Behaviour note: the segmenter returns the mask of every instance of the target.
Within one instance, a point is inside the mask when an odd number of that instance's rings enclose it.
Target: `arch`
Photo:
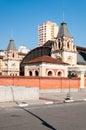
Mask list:
[[[17,73],[14,75],[17,76]]]
[[[52,71],[49,71],[48,74],[48,76],[52,76]]]
[[[35,74],[35,76],[39,76],[39,73],[36,69]]]
[[[32,76],[33,75],[32,71],[29,71],[29,76]]]
[[[58,47],[60,50],[60,40],[58,43]]]
[[[78,77],[78,76],[77,72],[73,71],[75,72],[71,72],[71,77]]]
[[[48,70],[47,72],[47,76],[54,76],[54,71],[52,70]]]
[[[12,55],[13,59],[14,57],[14,52]]]
[[[67,43],[67,47],[69,50],[70,46],[69,42],[67,42]]]
[[[62,77],[63,75],[63,71],[59,70],[58,70],[56,74],[58,78],[59,77]]]

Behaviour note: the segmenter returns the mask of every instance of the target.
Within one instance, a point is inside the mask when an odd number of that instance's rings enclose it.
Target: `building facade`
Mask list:
[[[44,23],[39,25],[38,28],[38,46],[41,46],[49,40],[54,40],[57,36],[58,31],[58,27],[56,23],[49,21],[48,21]]]
[[[56,58],[56,59],[60,58],[63,62],[69,63],[71,65],[76,65],[77,63],[77,52],[75,44],[74,46],[73,38],[70,34],[67,26],[67,23],[63,22],[62,22],[59,29],[57,37],[52,49],[52,57]]]
[[[46,55],[42,56],[39,57],[26,62],[24,62],[25,66],[24,68],[25,70],[24,69],[25,75],[26,76],[38,76],[49,77],[53,76],[51,77],[67,77],[68,73],[67,72],[67,68],[68,64],[53,58],[49,56],[44,56]]]
[[[86,49],[84,48],[79,47],[75,46],[73,37],[70,34],[67,25],[67,23],[63,22],[62,22],[59,29],[57,36],[54,40],[49,40],[46,42],[45,42],[38,47],[34,49],[26,56],[22,62],[21,67],[22,68],[23,66],[23,74],[26,76],[43,76],[60,77],[69,77],[67,76],[76,77],[80,77],[81,75],[84,70],[83,77],[86,72]],[[46,58],[47,56],[47,61],[45,60]],[[39,60],[40,58],[40,62]],[[60,65],[59,63],[60,61]],[[50,62],[51,61],[53,62]]]
[[[15,45],[14,40],[10,40],[8,46],[6,50],[2,51],[4,53],[1,53],[0,58],[0,75],[9,76],[19,76],[20,74],[20,63],[25,56],[26,54],[18,52]]]

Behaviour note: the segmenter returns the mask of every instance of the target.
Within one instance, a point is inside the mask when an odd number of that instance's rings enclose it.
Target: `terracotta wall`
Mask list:
[[[41,89],[63,89],[61,88],[65,89],[70,87],[71,88],[80,88],[80,79],[78,78],[69,79],[67,78],[58,78],[44,77],[26,77],[28,76],[24,77],[18,77],[4,76],[0,76],[0,86],[24,86],[35,87],[39,87]]]

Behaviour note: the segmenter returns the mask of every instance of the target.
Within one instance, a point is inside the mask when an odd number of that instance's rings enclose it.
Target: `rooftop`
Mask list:
[[[15,50],[16,52],[16,47],[14,41],[15,40],[10,40],[9,44],[8,45],[7,50]]]
[[[38,63],[44,62],[56,64],[60,64],[69,65],[67,63],[60,61],[62,60],[55,59],[49,56],[43,55],[45,56],[41,56],[39,57],[26,62],[23,63],[27,64]]]
[[[57,37],[57,38],[65,36],[67,37],[71,37],[67,26],[67,23],[63,22],[62,22],[60,27],[59,30]]]

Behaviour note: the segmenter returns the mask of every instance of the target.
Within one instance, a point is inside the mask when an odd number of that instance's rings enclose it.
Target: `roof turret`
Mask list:
[[[16,52],[16,47],[14,41],[15,40],[10,40],[9,44],[8,45],[7,50],[15,50]]]
[[[57,38],[59,38],[65,36],[67,37],[71,37],[67,27],[67,23],[63,22],[62,22],[58,33]]]

